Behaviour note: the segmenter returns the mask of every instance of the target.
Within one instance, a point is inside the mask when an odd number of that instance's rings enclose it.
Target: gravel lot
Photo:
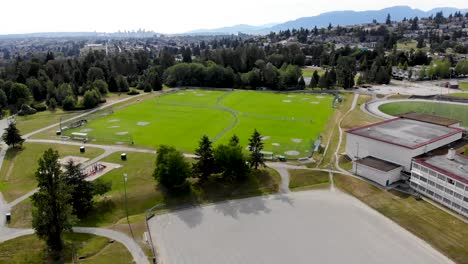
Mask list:
[[[440,84],[448,81],[424,81],[416,82],[402,81],[392,80],[391,84],[387,85],[373,85],[371,89],[374,92],[378,94],[385,94],[383,95],[392,94],[415,95],[421,95],[425,96],[430,95],[436,95],[440,94],[444,95],[452,93],[459,93],[464,91],[456,89],[451,89],[440,87]],[[359,88],[366,92],[367,89]]]
[[[429,246],[429,245],[354,198],[343,193],[319,190],[264,197],[256,197],[190,209],[156,216],[148,221],[158,255],[158,263],[190,263],[199,264],[240,263],[252,264],[267,263],[386,263],[451,263],[451,261]]]

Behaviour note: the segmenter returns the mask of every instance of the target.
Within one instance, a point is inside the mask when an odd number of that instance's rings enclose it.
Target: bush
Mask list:
[[[139,93],[139,91],[137,89],[133,88],[131,88],[130,91],[127,92],[127,95],[138,95]]]
[[[41,112],[47,110],[47,108],[46,104],[42,103],[38,103],[40,104],[36,104],[32,105],[33,108],[39,112]]]
[[[76,102],[75,98],[73,96],[69,95],[63,101],[62,106],[64,110],[73,110],[75,108]]]
[[[187,179],[192,173],[190,164],[185,160],[183,154],[175,149],[174,147],[162,145],[157,149],[156,167],[154,171],[153,176],[158,182],[169,189],[176,190],[181,190],[185,189],[187,183]]]
[[[32,108],[28,105],[27,104],[23,104],[21,107],[21,109],[18,113],[19,116],[23,116],[35,114],[37,112],[36,109]]]
[[[51,98],[48,102],[48,106],[49,110],[53,110],[52,111],[56,109],[57,105],[57,101],[53,98]]]
[[[83,106],[87,109],[93,108],[94,107],[98,105],[101,99],[101,96],[97,90],[93,89],[85,92],[83,100]]]

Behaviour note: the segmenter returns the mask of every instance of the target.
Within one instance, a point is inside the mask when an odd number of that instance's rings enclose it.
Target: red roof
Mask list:
[[[464,183],[468,185],[468,180],[458,175],[443,169],[428,163],[425,161],[429,158],[420,158],[413,160],[417,163],[432,169],[444,175],[459,181]],[[468,159],[468,157],[467,157],[460,155],[456,155],[465,159]]]

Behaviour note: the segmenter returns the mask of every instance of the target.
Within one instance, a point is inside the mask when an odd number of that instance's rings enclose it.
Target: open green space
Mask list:
[[[302,73],[303,77],[312,77],[315,70],[316,72],[317,70],[317,74],[318,72],[319,76],[322,76],[323,75],[325,71],[323,69],[307,68],[302,68]]]
[[[391,191],[385,191],[363,181],[348,176],[334,174],[334,182],[337,187],[354,196],[366,204],[392,220],[401,226],[422,239],[447,256],[457,263],[468,263],[468,225],[462,221],[438,208],[422,200],[418,201],[411,196]]]
[[[123,181],[123,173],[128,173],[127,190],[127,196],[129,208],[129,215],[139,215],[144,213],[148,209],[156,205],[160,205],[162,210],[166,210],[175,206],[206,203],[225,200],[258,195],[269,194],[277,192],[281,179],[277,172],[271,169],[260,170],[257,172],[252,172],[246,180],[241,182],[228,182],[220,180],[216,178],[210,178],[206,183],[192,185],[190,192],[178,195],[170,194],[156,183],[152,175],[154,170],[155,155],[153,154],[128,152],[128,161],[121,161],[119,153],[113,154],[102,161],[122,164],[121,168],[112,170],[100,178],[103,180],[112,182],[112,190],[98,200],[95,208],[86,219],[80,221],[79,225],[84,226],[108,226],[117,223],[126,216],[125,209],[125,192]]]
[[[65,245],[65,263],[133,263],[133,258],[126,248],[121,244],[117,242],[110,242],[108,238],[86,234],[72,233],[68,233],[64,235]],[[0,263],[32,263],[48,263],[51,261],[47,257],[46,247],[45,243],[34,235],[28,235],[0,243]]]
[[[440,102],[395,102],[381,105],[379,109],[383,112],[390,115],[397,115],[410,112],[414,112],[430,114],[437,115],[458,120],[462,121],[462,126],[468,127],[468,105],[451,104]]]
[[[0,173],[0,190],[7,201],[10,202],[36,188],[37,184],[34,176],[37,168],[37,162],[45,150],[51,147],[52,148],[58,151],[61,157],[70,156],[77,156],[89,158],[93,158],[103,153],[103,149],[87,148],[85,153],[80,153],[79,147],[75,146],[61,145],[58,144],[54,145],[31,143],[25,143],[22,149],[8,149]]]
[[[452,97],[463,98],[468,99],[468,93],[453,93],[448,95],[448,96]]]
[[[20,130],[21,134],[26,134],[34,131],[41,128],[51,125],[55,123],[59,123],[61,119],[65,120],[73,117],[84,112],[82,111],[65,111],[58,109],[54,111],[49,111],[39,112],[33,115],[25,116],[16,116],[16,127]]]
[[[241,144],[246,146],[249,138],[255,128],[264,136],[265,146],[265,151],[271,151],[277,154],[296,157],[307,156],[311,146],[311,141],[314,141],[324,128],[333,112],[333,96],[327,95],[291,94],[244,91],[227,92],[202,90],[183,90],[175,93],[155,98],[124,108],[90,122],[82,127],[66,131],[67,136],[76,131],[88,133],[88,137],[98,142],[110,144],[129,144],[133,143],[138,146],[156,147],[161,144],[173,145],[185,152],[192,153],[197,146],[199,138],[205,134],[218,143],[226,142],[233,134],[237,134],[241,140]]]
[[[468,91],[468,82],[459,82],[459,89],[466,91]]]
[[[313,171],[301,169],[295,169],[293,170],[289,170],[290,177],[290,181],[289,185],[290,189],[294,191],[321,188],[325,188],[329,186],[329,173],[322,171]]]

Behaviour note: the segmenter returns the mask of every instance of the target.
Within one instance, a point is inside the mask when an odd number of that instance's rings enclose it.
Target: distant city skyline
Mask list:
[[[283,22],[307,16],[313,16],[329,11],[352,10],[358,11],[369,10],[375,10],[398,5],[405,5],[423,10],[428,10],[438,7],[468,8],[468,5],[465,0],[416,0],[412,1],[396,0],[353,1],[333,0],[322,1],[298,0],[283,1],[271,0],[261,0],[257,1],[241,0],[226,2],[211,0],[190,1],[186,0],[172,1],[159,1],[137,0],[129,1],[117,0],[111,1],[107,0],[99,1],[83,0],[77,3],[71,3],[58,0],[44,0],[40,1],[26,0],[9,1],[2,2],[2,16],[0,16],[0,34],[14,34],[44,32],[107,32],[128,31],[141,29],[163,33],[181,33],[198,29],[209,29],[240,24],[260,25]]]

